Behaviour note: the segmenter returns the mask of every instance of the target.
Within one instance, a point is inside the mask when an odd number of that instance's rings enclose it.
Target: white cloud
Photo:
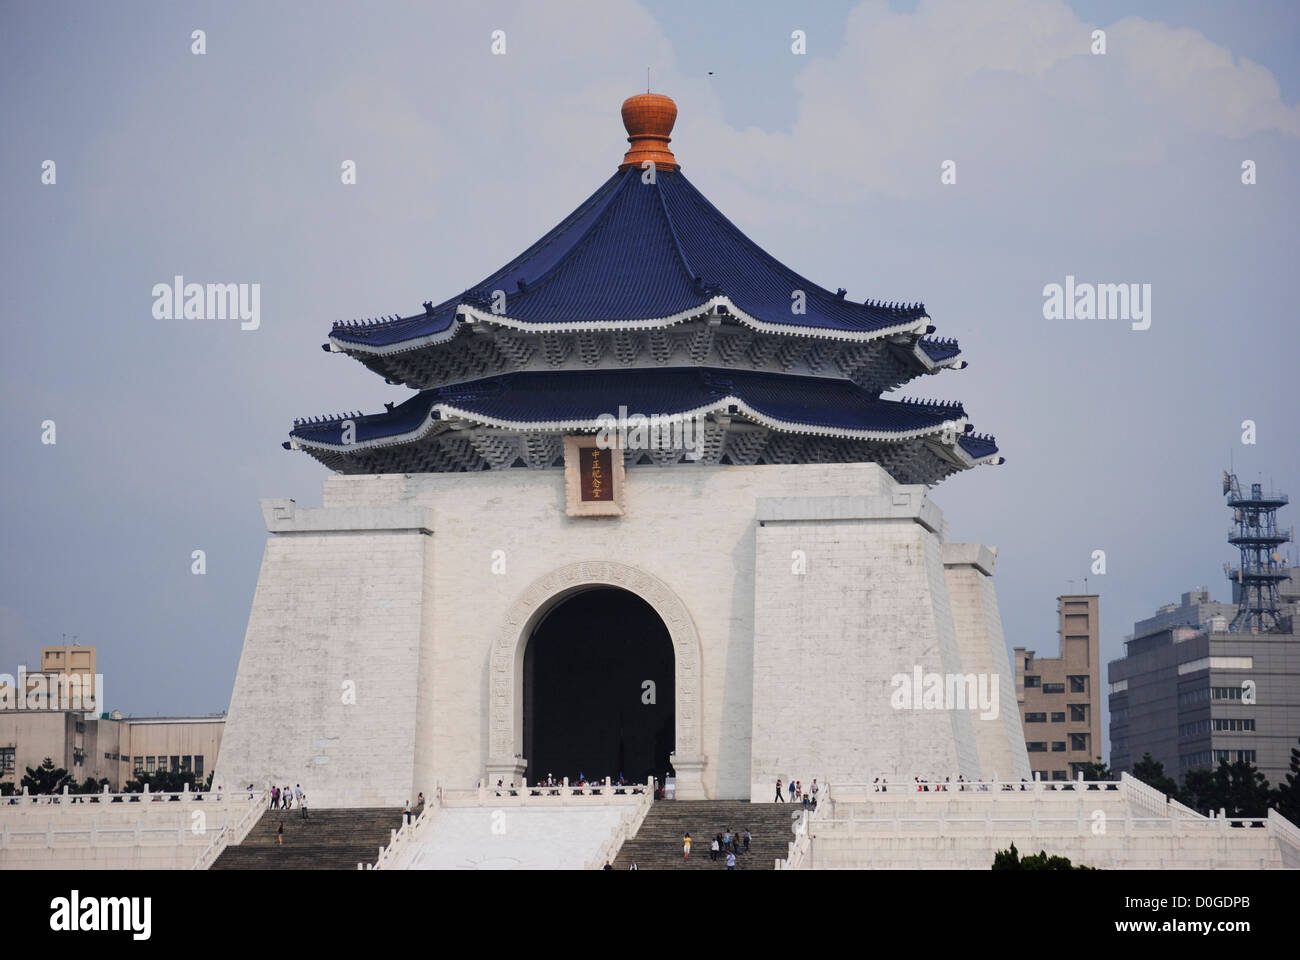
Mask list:
[[[848,18],[845,40],[833,57],[812,58],[796,81],[802,99],[792,133],[721,128],[708,116],[719,159],[746,187],[755,203],[775,185],[816,194],[845,189],[903,195],[937,184],[941,160],[956,159],[960,168],[984,161],[1005,165],[1019,158],[1049,159],[1051,172],[1095,170],[1122,164],[1160,162],[1169,146],[1201,133],[1240,139],[1258,133],[1300,134],[1300,107],[1283,104],[1275,77],[1259,65],[1240,59],[1197,32],[1130,17],[1107,28],[1108,52],[1100,57],[1089,52],[1094,25],[1083,22],[1061,0],[1027,0],[991,5],[955,0],[925,0],[914,14],[892,13],[883,2],[862,3]],[[748,160],[737,169],[736,155]]]

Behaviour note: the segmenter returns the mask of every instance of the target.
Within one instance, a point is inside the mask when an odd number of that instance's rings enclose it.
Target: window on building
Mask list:
[[[180,772],[180,759],[179,755],[170,755],[170,768],[171,772]]]
[[[1069,686],[1072,693],[1088,693],[1088,675],[1070,675],[1068,679]]]
[[[1047,714],[1044,712],[1027,712],[1025,715],[1025,723],[1043,723],[1047,721]]]
[[[1089,735],[1084,733],[1070,733],[1069,738],[1071,751],[1085,751],[1089,749],[1088,745]]]
[[[135,756],[133,759],[133,772],[138,773],[142,772],[144,758],[141,756]]]
[[[1063,694],[1065,691],[1065,685],[1062,683],[1046,683],[1042,685],[1042,692],[1045,694]]]
[[[191,764],[192,756],[186,755],[181,757],[181,772],[189,772],[191,768]]]
[[[1070,722],[1088,722],[1087,704],[1069,704]],[[1120,719],[1115,715],[1120,711],[1112,710],[1111,718],[1113,723]]]
[[[1065,715],[1064,711],[1051,712],[1051,722],[1056,723],[1061,723],[1065,722]]]
[[[1254,718],[1215,718],[1213,722],[1215,731],[1246,732],[1252,732],[1256,730]]]
[[[202,777],[204,773],[204,757],[201,755],[194,755],[194,771],[197,777]]]
[[[1037,675],[1026,675],[1024,678],[1024,686],[1027,688],[1039,688],[1041,685],[1041,678]]]
[[[146,772],[151,773],[155,772],[155,756],[148,756],[145,758],[146,762]]]
[[[16,766],[16,746],[0,747],[0,774],[15,772]]]
[[[1046,752],[1047,748],[1047,743],[1044,741],[1028,741],[1026,745],[1027,752]]]
[[[1190,737],[1204,734],[1210,731],[1210,719],[1203,719],[1179,725],[1178,732],[1180,737]]]
[[[1070,775],[1071,779],[1078,779],[1081,773],[1086,776],[1086,764],[1077,762],[1070,763]]]
[[[1066,770],[1052,770],[1051,780],[1056,781],[1066,781],[1068,777]]]
[[[1051,748],[1052,752],[1065,752],[1066,748],[1066,743],[1063,741],[1052,741]]]
[[[75,732],[78,734],[84,734],[85,732],[86,726],[84,721],[77,721],[75,724]]]
[[[1256,750],[1214,750],[1215,763],[1220,763],[1225,762],[1229,763],[1242,762],[1254,763],[1256,759]]]
[[[1033,669],[1033,660],[1032,656],[1027,656],[1024,660],[1024,667],[1025,671],[1029,671]]]
[[[1243,688],[1239,686],[1232,687],[1215,687],[1211,688],[1212,699],[1217,700],[1242,700]]]

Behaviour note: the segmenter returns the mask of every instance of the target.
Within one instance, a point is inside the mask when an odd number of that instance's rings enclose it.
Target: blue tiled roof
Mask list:
[[[962,404],[925,401],[891,401],[876,399],[849,381],[748,371],[705,368],[668,368],[550,372],[520,372],[454,386],[425,390],[384,414],[353,417],[356,443],[401,436],[421,429],[433,411],[440,417],[448,409],[488,422],[525,425],[588,423],[604,415],[618,416],[622,406],[628,415],[669,415],[716,408],[728,397],[737,399],[764,420],[855,436],[865,432],[885,434],[938,430],[944,422],[966,417]],[[332,418],[319,422],[297,421],[291,435],[300,440],[335,445],[341,444],[342,420]],[[997,451],[992,439],[978,441],[986,446],[968,446],[976,442],[966,435],[960,442],[977,459]]]
[[[972,459],[978,460],[997,453],[998,448],[993,437],[988,435],[967,434],[959,438],[958,443]]]
[[[917,341],[920,347],[932,361],[937,363],[951,358],[961,353],[960,348],[957,340],[949,338],[927,338]]]
[[[425,314],[359,325],[337,324],[330,335],[342,344],[388,346],[446,331],[455,321],[455,307],[462,302],[490,311],[493,290],[505,291],[507,318],[539,324],[650,320],[675,316],[701,307],[715,296],[724,295],[740,310],[762,323],[854,333],[866,333],[913,324],[926,314],[923,305],[854,303],[809,281],[767,254],[728,220],[678,171],[658,171],[655,184],[643,184],[640,171],[634,168],[615,174],[578,208],[528,250],[466,292],[429,308]],[[792,291],[804,291],[806,313],[792,312]]]

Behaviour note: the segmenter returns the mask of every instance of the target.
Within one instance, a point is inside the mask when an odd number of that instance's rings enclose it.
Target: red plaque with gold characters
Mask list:
[[[612,450],[594,447],[581,450],[579,469],[581,500],[585,502],[613,501]]]
[[[565,460],[567,513],[571,516],[620,516],[623,512],[623,500],[624,464],[621,450],[598,444],[594,436],[565,437]]]

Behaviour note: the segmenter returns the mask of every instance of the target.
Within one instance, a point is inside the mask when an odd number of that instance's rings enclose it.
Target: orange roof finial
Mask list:
[[[654,162],[656,169],[677,170],[679,166],[668,145],[677,114],[675,102],[670,98],[661,94],[646,93],[630,97],[623,103],[621,112],[623,123],[629,135],[627,139],[631,145],[619,167],[619,171],[641,166],[647,160]]]

